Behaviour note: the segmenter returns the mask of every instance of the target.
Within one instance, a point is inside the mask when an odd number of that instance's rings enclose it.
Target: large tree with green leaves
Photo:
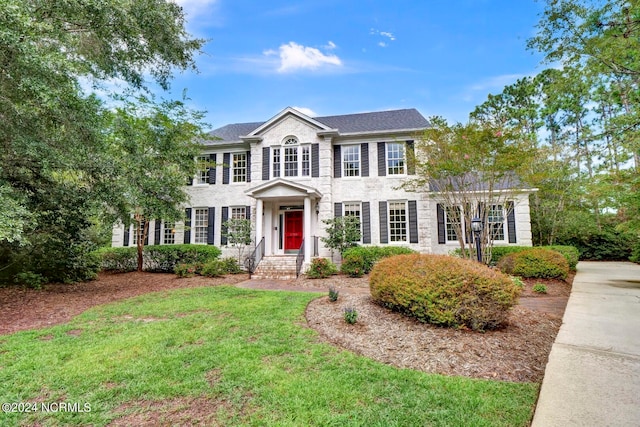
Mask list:
[[[138,271],[142,271],[144,243],[148,235],[150,220],[161,220],[172,223],[183,219],[184,213],[182,206],[188,202],[188,196],[184,190],[185,177],[194,175],[195,169],[194,157],[200,152],[201,148],[197,141],[203,137],[200,121],[203,114],[188,110],[182,102],[174,101],[155,103],[143,96],[132,100],[126,100],[110,114],[111,119],[109,128],[108,153],[116,173],[115,179],[111,184],[115,190],[112,204],[116,218],[128,226],[131,222],[137,232]]]
[[[193,69],[195,55],[204,42],[189,36],[184,29],[184,15],[179,5],[165,0],[5,0],[0,3],[0,159],[1,216],[10,220],[13,232],[0,234],[0,270],[5,277],[18,268],[27,269],[31,266],[53,280],[74,280],[82,276],[72,273],[91,249],[83,230],[91,227],[93,214],[111,200],[114,169],[107,153],[106,120],[103,103],[82,89],[116,79],[135,89],[145,88],[147,74],[162,87],[168,87],[173,69]],[[62,264],[53,271],[39,258],[40,254],[49,262],[59,259]]]
[[[552,64],[562,64],[562,69],[546,71],[547,75],[555,77],[546,82],[546,92],[551,94],[543,107],[559,119],[554,128],[546,127],[556,137],[553,142],[574,155],[564,159],[575,162],[574,177],[578,185],[573,187],[571,198],[576,209],[574,216],[584,222],[585,216],[580,212],[589,212],[595,228],[601,230],[608,224],[600,219],[614,211],[621,229],[640,231],[640,205],[637,198],[628,196],[637,193],[640,187],[640,3],[636,0],[547,0],[536,35],[528,41],[528,46],[545,54],[545,62]]]

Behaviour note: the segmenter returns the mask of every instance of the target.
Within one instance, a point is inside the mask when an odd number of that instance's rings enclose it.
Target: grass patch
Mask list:
[[[179,424],[206,420],[206,424],[303,426],[316,425],[357,425],[370,426],[423,425],[526,426],[531,416],[538,389],[538,384],[518,384],[433,375],[384,365],[319,342],[316,332],[304,327],[304,310],[309,301],[321,294],[257,291],[225,287],[180,290],[151,294],[89,310],[68,324],[5,336],[0,344],[0,394],[3,402],[62,402],[90,404],[91,412],[23,413],[0,414],[0,425],[105,425],[115,420],[131,425],[150,420],[160,423]]]

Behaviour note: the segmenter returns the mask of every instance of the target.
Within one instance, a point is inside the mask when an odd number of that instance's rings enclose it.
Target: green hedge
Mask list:
[[[145,271],[156,272],[173,273],[177,264],[192,264],[197,263],[204,264],[210,260],[217,259],[221,254],[221,249],[211,245],[179,244],[177,245],[162,245],[146,246],[143,251],[143,265]],[[137,247],[118,247],[116,248],[103,248],[99,252],[102,258],[102,269],[106,271],[124,272],[137,270]]]
[[[548,246],[538,246],[534,248],[550,249],[561,253],[566,259],[572,272],[576,270],[576,266],[580,256],[580,252],[576,247],[564,245],[550,245]],[[532,249],[530,246],[494,246],[492,249],[492,253],[490,265],[495,265],[505,256],[514,253]],[[453,251],[453,255],[460,257],[462,252],[459,248]]]
[[[560,252],[548,249],[538,247],[523,251],[512,253],[501,258],[497,265],[498,269],[507,274],[528,278],[545,278],[566,279],[569,272],[569,265],[566,259]]]
[[[396,255],[416,253],[410,248],[394,246],[359,246],[347,249],[343,254],[343,263],[341,268],[341,272],[357,277],[370,272],[377,261],[384,258]],[[359,274],[352,274],[357,270]]]

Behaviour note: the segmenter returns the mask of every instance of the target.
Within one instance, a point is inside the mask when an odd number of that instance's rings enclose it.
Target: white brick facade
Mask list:
[[[191,225],[185,230],[184,224],[175,224],[175,243],[183,243],[187,232],[187,240],[194,244],[195,209],[203,208],[209,209],[208,242],[222,248],[225,256],[234,256],[235,249],[226,247],[221,232],[225,214],[228,219],[232,207],[246,207],[253,226],[254,244],[264,237],[266,255],[291,253],[285,246],[299,241],[289,231],[301,225],[305,248],[305,262],[315,255],[314,244],[318,237],[325,236],[325,226],[321,221],[335,217],[338,203],[359,203],[361,220],[367,231],[364,244],[406,246],[425,253],[447,253],[458,247],[454,242],[442,243],[439,239],[436,201],[426,192],[408,192],[397,187],[412,176],[405,161],[406,174],[386,175],[387,161],[379,155],[385,155],[387,143],[401,143],[406,151],[414,147],[410,141],[417,141],[428,123],[416,110],[373,113],[368,115],[337,116],[313,119],[289,107],[265,123],[229,125],[247,133],[212,141],[205,146],[203,153],[216,155],[215,184],[194,184],[189,186]],[[512,231],[515,226],[515,239],[511,238],[512,244],[531,245],[531,231],[528,192],[513,197],[515,223],[510,224]],[[337,162],[333,155],[349,146],[356,146],[359,159],[359,176],[343,176],[341,156]],[[225,164],[225,159],[232,159],[232,153],[246,153],[250,166],[246,182],[232,182],[232,164]],[[298,152],[297,175],[284,176],[286,139],[295,139]],[[114,228],[112,246],[122,246],[126,234],[121,226]],[[149,244],[155,244],[158,231],[162,237],[163,229],[152,221],[149,228]],[[392,243],[392,221],[401,238],[403,217],[406,240]],[[274,176],[274,153],[280,150],[280,177]],[[389,206],[402,206],[393,202],[403,202],[405,208],[390,219]],[[303,176],[303,146],[308,154],[308,176]],[[316,255],[329,257],[332,253],[319,242]],[[399,124],[384,128],[383,122],[390,116],[399,118]],[[359,118],[369,122],[374,129],[358,129]],[[294,211],[301,212],[301,221],[297,221]],[[400,122],[406,118],[408,125]]]

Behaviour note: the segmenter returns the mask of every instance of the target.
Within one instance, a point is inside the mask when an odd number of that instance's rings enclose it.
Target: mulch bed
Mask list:
[[[326,290],[331,286],[339,289],[340,297],[337,303],[330,303],[326,296],[312,301],[307,308],[306,314],[309,326],[317,330],[322,339],[367,357],[396,366],[443,374],[523,382],[541,382],[547,358],[562,321],[562,317],[571,288],[572,276],[567,282],[534,280],[526,281],[519,305],[513,309],[507,326],[503,329],[481,333],[430,326],[389,311],[373,303],[368,292],[368,277],[354,279],[339,275],[328,279],[316,280],[303,278],[286,282],[270,281],[246,281],[243,286],[262,289],[305,290]],[[248,280],[248,275],[232,275],[215,279],[200,277],[181,279],[171,274],[133,273],[117,274],[102,273],[96,281],[74,284],[50,284],[39,290],[12,287],[0,288],[0,334],[45,327],[66,322],[91,307],[152,292],[175,289],[238,283]],[[344,307],[354,307],[358,312],[358,322],[354,325],[347,325],[343,318]],[[548,294],[537,294],[531,290],[537,282],[547,285]]]

